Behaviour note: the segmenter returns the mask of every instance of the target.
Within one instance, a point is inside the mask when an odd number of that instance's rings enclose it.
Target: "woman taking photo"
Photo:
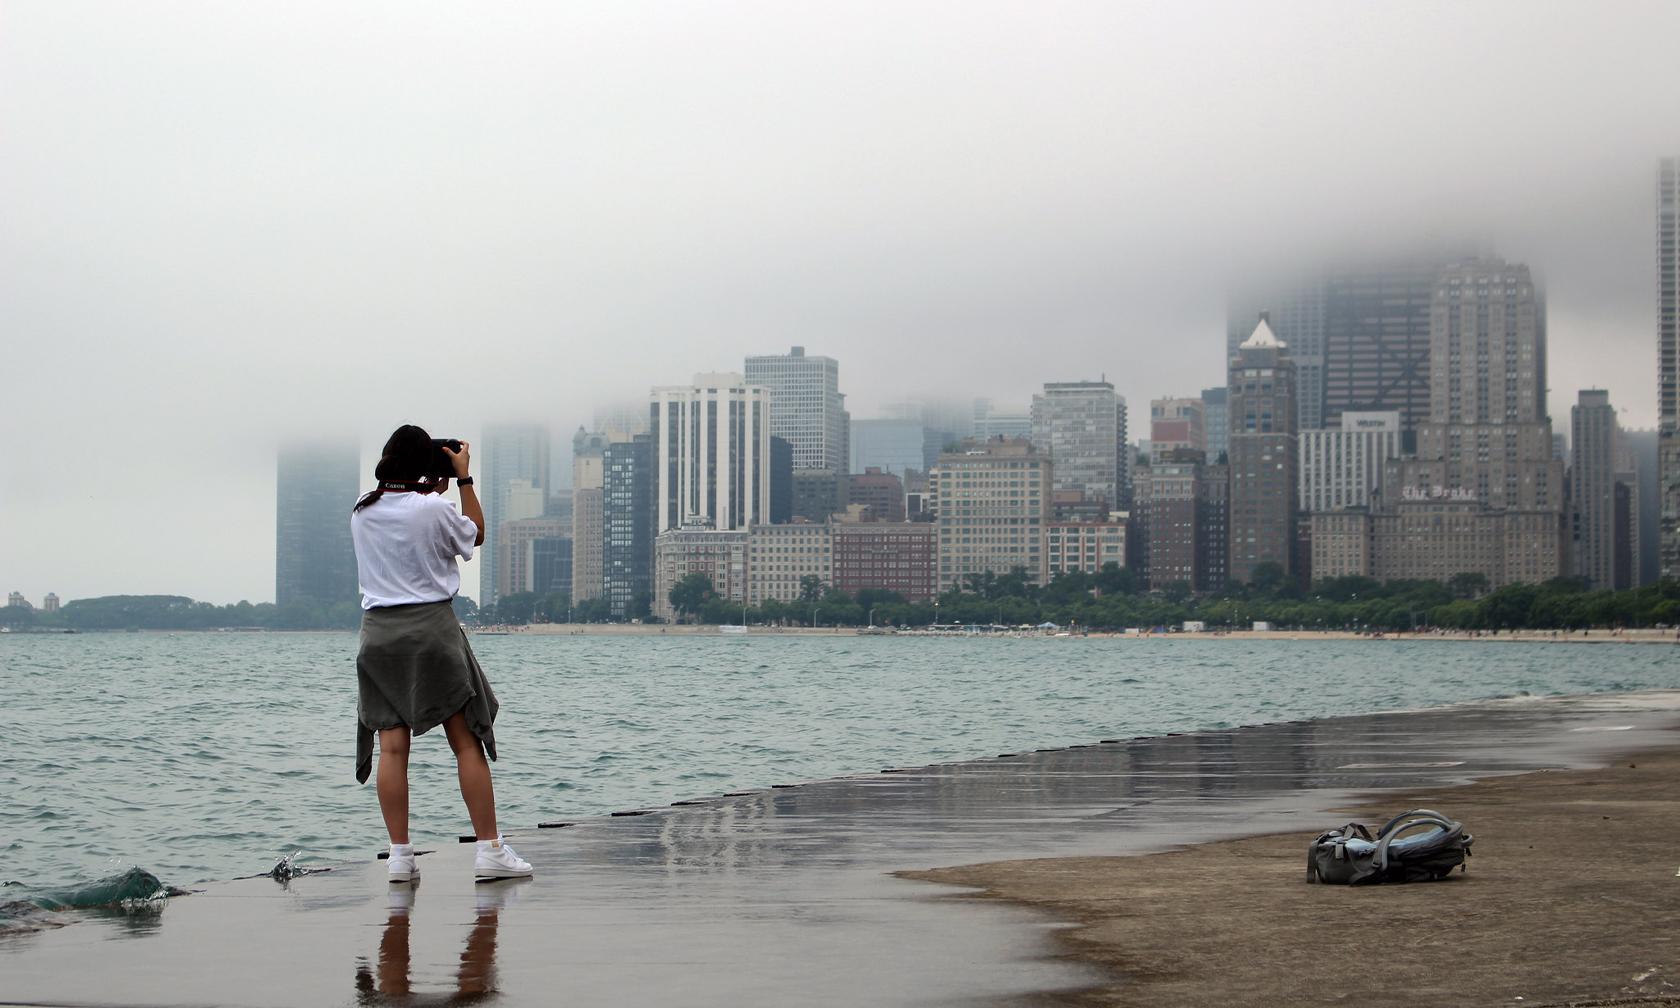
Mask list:
[[[350,519],[364,613],[357,662],[359,694],[356,780],[365,783],[372,769],[374,732],[378,734],[379,762],[376,791],[391,843],[388,864],[390,882],[409,882],[420,875],[408,832],[408,762],[411,738],[441,725],[457,762],[459,784],[477,839],[475,877],[480,880],[531,876],[533,868],[500,839],[488,759],[496,759],[493,724],[499,705],[455,616],[452,602],[461,581],[456,558],[469,559],[485,539],[484,516],[469,474],[470,446],[460,441],[434,442],[422,428],[405,424],[390,435],[376,469],[377,488],[357,501]],[[452,475],[460,488],[461,510],[442,497]]]

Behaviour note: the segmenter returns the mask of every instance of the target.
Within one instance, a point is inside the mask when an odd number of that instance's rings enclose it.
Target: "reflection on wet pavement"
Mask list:
[[[389,885],[387,900],[389,908],[374,964],[359,959],[355,973],[356,1001],[362,1005],[467,1005],[485,1002],[497,994],[496,977],[497,928],[501,911],[523,886],[532,884],[530,878],[478,884],[475,890],[475,919],[467,933],[453,980],[453,989],[417,994],[411,955],[411,917],[419,884]],[[422,980],[422,991],[428,985]]]
[[[984,859],[1151,851],[1185,842],[1255,832],[1256,816],[1301,814],[1357,792],[1449,786],[1487,775],[1594,762],[1601,754],[1653,743],[1650,730],[1680,716],[1665,693],[1633,697],[1555,701],[1510,701],[1463,707],[1114,741],[919,768],[894,768],[869,776],[811,783],[673,809],[657,816],[605,820],[566,829],[587,866],[658,871],[667,877],[848,866],[894,869]]]
[[[1611,754],[1667,742],[1680,702],[1667,692],[1560,700],[1516,700],[1461,707],[1090,744],[810,783],[687,804],[642,815],[587,820],[565,828],[520,831],[519,848],[538,867],[535,880],[474,886],[470,848],[448,843],[423,860],[423,885],[389,887],[378,864],[353,865],[279,886],[265,879],[231,883],[173,901],[144,933],[96,920],[0,944],[6,998],[81,1003],[280,1005],[606,1004],[654,1000],[683,1005],[904,1005],[991,1003],[1091,983],[1093,974],[1047,956],[1049,922],[1023,910],[939,900],[940,888],[890,878],[889,871],[1008,858],[1139,852],[1236,835],[1290,830],[1308,838],[1336,818],[1325,812],[1359,794],[1387,788],[1429,789],[1492,774],[1601,762]]]

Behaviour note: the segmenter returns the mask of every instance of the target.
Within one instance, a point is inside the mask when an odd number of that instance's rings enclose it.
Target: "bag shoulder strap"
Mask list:
[[[1412,820],[1433,823],[1449,829],[1462,825],[1436,811],[1424,808],[1419,808],[1400,813],[1388,821],[1378,832],[1378,840],[1389,834],[1398,826],[1406,828],[1413,824],[1405,821]]]
[[[1386,870],[1389,847],[1403,833],[1419,825],[1429,825],[1436,826],[1450,833],[1455,831],[1462,832],[1462,824],[1446,817],[1440,813],[1429,809],[1416,809],[1397,816],[1390,820],[1378,834],[1375,863],[1379,870]]]

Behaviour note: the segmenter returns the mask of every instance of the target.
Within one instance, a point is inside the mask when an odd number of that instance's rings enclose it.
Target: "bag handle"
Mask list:
[[[1414,819],[1431,822],[1449,829],[1460,824],[1433,810],[1424,808],[1418,808],[1398,814],[1386,823],[1378,833],[1378,838],[1388,834],[1396,825],[1407,819]]]
[[[1428,825],[1438,827],[1449,832],[1456,830],[1462,831],[1462,825],[1433,810],[1417,809],[1396,816],[1385,825],[1379,834],[1374,859],[1378,871],[1385,871],[1387,867],[1387,856],[1390,845],[1401,835],[1418,826]]]

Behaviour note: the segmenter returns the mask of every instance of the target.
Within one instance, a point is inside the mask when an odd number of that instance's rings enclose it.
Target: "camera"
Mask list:
[[[462,451],[462,442],[458,439],[431,439],[434,447],[434,457],[432,461],[432,470],[428,475],[440,478],[450,478],[455,476],[454,464],[452,458],[444,449],[455,452]]]

